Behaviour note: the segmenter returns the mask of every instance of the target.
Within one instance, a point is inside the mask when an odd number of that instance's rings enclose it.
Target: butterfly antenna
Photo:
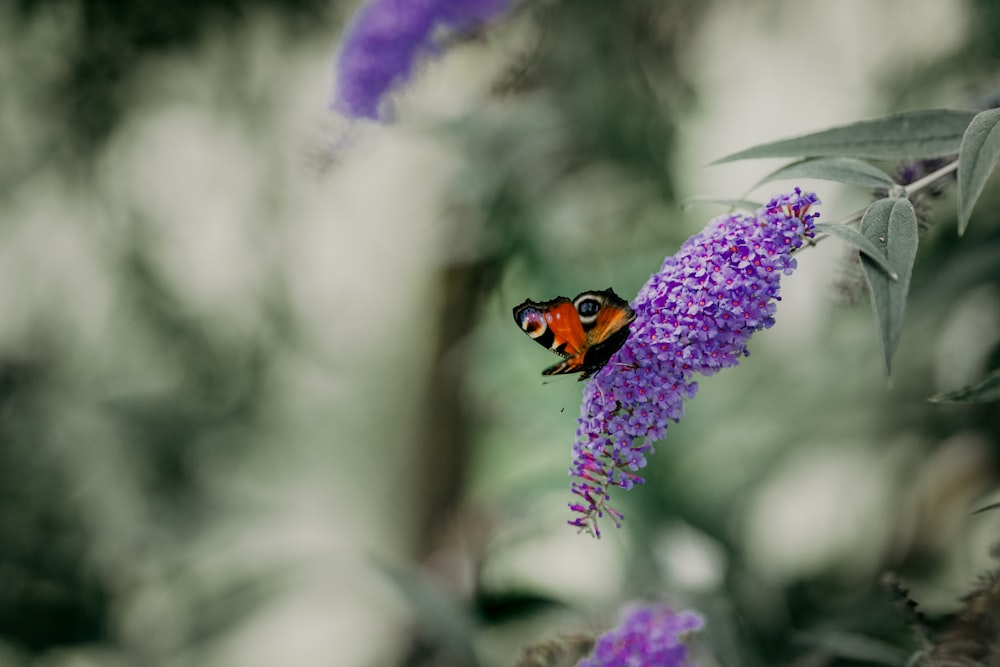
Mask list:
[[[604,394],[602,385],[598,382],[596,378],[594,378],[593,382],[597,382],[597,386],[598,392],[601,397],[601,401],[604,405],[605,404],[607,403],[606,398]]]

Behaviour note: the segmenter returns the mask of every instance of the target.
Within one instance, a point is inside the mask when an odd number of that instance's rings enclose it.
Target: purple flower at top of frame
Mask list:
[[[338,74],[338,89],[332,105],[334,109],[352,118],[382,120],[386,115],[384,100],[389,92],[409,81],[420,57],[437,51],[439,37],[443,31],[459,32],[472,29],[503,14],[512,0],[370,0],[358,10],[344,36],[336,66]]]
[[[688,648],[685,641],[689,635],[702,629],[705,621],[697,613],[690,611],[675,612],[665,604],[626,607],[623,611],[620,625],[597,638],[591,655],[577,663],[577,667],[635,667],[644,666],[667,667],[684,667],[689,665]]]
[[[790,274],[797,264],[792,254],[812,235],[818,213],[809,211],[819,198],[796,188],[792,193],[776,197],[754,215],[734,214],[716,218],[701,232],[687,240],[675,255],[666,258],[659,272],[650,277],[631,305],[637,314],[626,343],[585,386],[570,470],[572,491],[578,498],[569,507],[576,514],[570,523],[599,537],[598,519],[606,515],[619,527],[623,516],[609,504],[611,486],[627,490],[644,481],[636,472],[643,467],[654,442],[665,437],[668,422],[681,419],[684,400],[694,397],[698,387],[692,378],[695,374],[709,376],[749,355],[747,344],[754,332],[773,326],[781,276]]]

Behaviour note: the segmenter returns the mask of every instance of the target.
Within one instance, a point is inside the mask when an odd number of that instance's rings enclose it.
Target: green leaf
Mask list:
[[[980,382],[949,392],[938,394],[929,398],[928,401],[935,403],[955,402],[974,403],[984,403],[1000,400],[1000,369],[997,369]]]
[[[866,162],[847,157],[829,157],[827,158],[809,158],[781,167],[763,178],[755,187],[774,180],[808,178],[824,180],[873,188],[890,188],[896,184],[891,177],[882,170]]]
[[[894,281],[898,280],[899,276],[880,249],[859,231],[849,226],[837,223],[818,223],[814,226],[817,232],[829,234],[837,237],[853,246],[878,265]]]
[[[903,112],[832,128],[814,133],[755,146],[724,157],[711,164],[716,164],[745,159],[784,157],[814,157],[837,156],[867,159],[896,160],[940,157],[958,153],[964,132],[977,113],[972,111],[937,109]]]
[[[1000,509],[1000,502],[996,502],[977,509],[972,512],[972,514],[977,514],[982,513],[987,511],[991,511],[996,509]]]
[[[958,233],[963,234],[970,218],[972,210],[1000,156],[1000,109],[992,109],[979,113],[971,122],[962,139],[959,155],[957,200],[958,204]]]
[[[873,203],[864,214],[860,226],[860,233],[877,247],[899,278],[894,281],[874,262],[863,254],[861,258],[870,293],[879,331],[887,374],[891,375],[892,360],[900,339],[912,268],[916,256],[918,237],[916,214],[908,199],[898,198],[884,198]]]
[[[682,203],[682,208],[687,209],[695,205],[704,203],[720,205],[731,208],[746,210],[754,213],[758,209],[763,207],[764,203],[743,199],[733,199],[717,197],[699,196],[685,199]]]

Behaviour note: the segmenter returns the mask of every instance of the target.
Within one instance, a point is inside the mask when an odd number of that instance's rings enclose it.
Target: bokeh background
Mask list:
[[[596,541],[568,528],[568,464],[581,388],[572,378],[543,383],[538,373],[553,359],[518,330],[509,313],[518,302],[608,287],[630,297],[664,258],[721,209],[679,204],[691,195],[741,196],[775,164],[760,162],[708,166],[712,160],[752,144],[907,108],[976,106],[996,93],[1000,63],[1000,3],[986,0],[862,2],[585,0],[529,2],[491,29],[457,41],[394,99],[394,123],[354,127],[328,111],[337,41],[357,3],[308,0],[153,3],[146,0],[17,0],[0,9],[0,666],[509,665],[526,645],[560,634],[601,630],[626,599],[657,598],[700,609],[710,624],[700,641],[704,664],[902,664],[919,644],[881,575],[896,572],[931,620],[948,617],[990,561],[1000,517],[970,511],[997,500],[1000,435],[996,405],[930,405],[925,397],[976,381],[1000,362],[1000,237],[997,188],[989,185],[966,236],[957,239],[949,193],[923,206],[931,225],[922,239],[904,337],[890,386],[855,258],[833,239],[802,253],[772,329],[757,336],[744,363],[707,380],[650,461],[646,484],[619,498],[627,523]],[[870,194],[824,183],[803,183],[819,192],[827,221],[864,207]],[[761,200],[794,184],[771,184],[750,193]]]

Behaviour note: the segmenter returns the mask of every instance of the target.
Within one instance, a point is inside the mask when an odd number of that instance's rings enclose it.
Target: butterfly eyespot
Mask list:
[[[536,338],[543,334],[547,327],[546,321],[547,316],[536,309],[528,308],[519,312],[518,317],[518,321],[523,330],[532,338]]]
[[[576,306],[581,317],[589,317],[597,314],[601,307],[601,304],[595,299],[589,298],[580,301]]]

